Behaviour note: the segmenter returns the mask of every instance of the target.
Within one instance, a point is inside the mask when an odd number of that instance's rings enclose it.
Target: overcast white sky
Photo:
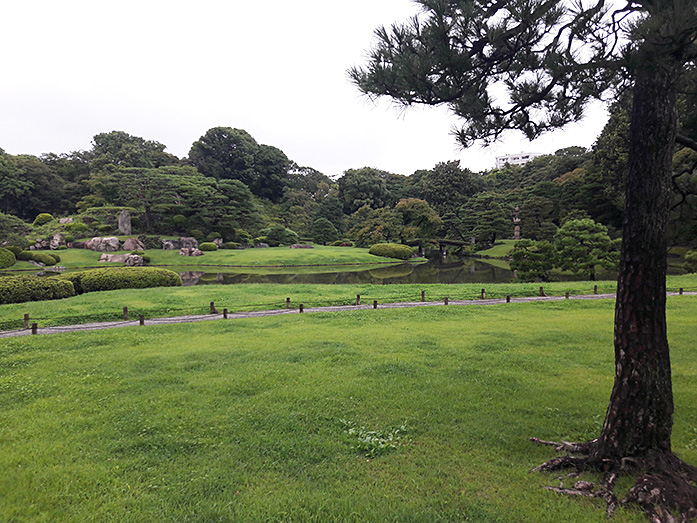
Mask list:
[[[247,130],[259,143],[277,146],[300,165],[313,167],[334,178],[347,169],[369,166],[407,175],[442,161],[461,159],[462,165],[476,171],[494,167],[494,156],[524,151],[546,153],[571,145],[591,146],[607,120],[603,109],[597,106],[582,123],[530,143],[517,134],[488,149],[460,150],[450,132],[458,121],[441,108],[416,108],[404,112],[385,99],[377,105],[362,96],[347,78],[347,68],[363,64],[376,27],[402,21],[418,11],[410,0],[354,0],[346,3],[323,0],[188,0],[124,0],[108,2],[91,0],[21,0],[3,2],[3,26],[0,35],[0,148],[11,154],[65,153],[90,148],[93,135],[118,129],[166,145],[169,152],[183,158],[193,143],[211,127],[226,126]]]

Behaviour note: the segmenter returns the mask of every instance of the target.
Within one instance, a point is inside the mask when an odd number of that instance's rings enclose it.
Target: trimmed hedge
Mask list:
[[[51,266],[55,265],[60,262],[60,258],[58,255],[50,254],[42,252],[28,251],[22,251],[15,256],[18,261],[33,261],[37,262],[42,263],[47,266]]]
[[[406,260],[411,258],[413,254],[412,248],[406,245],[383,243],[374,245],[369,249],[369,254],[377,256]]]
[[[75,289],[71,282],[64,279],[52,277],[20,276],[0,277],[0,304],[19,303],[31,301],[41,301],[46,300],[61,299],[75,296]]]
[[[15,255],[10,249],[0,248],[0,269],[8,268],[16,263],[16,259]]]
[[[199,249],[202,251],[206,252],[217,251],[218,247],[215,243],[211,242],[204,242],[199,245]]]
[[[54,220],[54,218],[51,214],[47,213],[40,213],[35,219],[33,223],[33,226],[39,226]]]
[[[239,249],[241,246],[241,244],[237,242],[225,242],[221,245],[220,249]]]
[[[166,269],[146,267],[116,267],[114,268],[102,268],[61,275],[62,279],[70,281],[73,285],[77,294],[100,291],[135,288],[146,288],[159,287],[182,286],[181,277],[176,273]]]

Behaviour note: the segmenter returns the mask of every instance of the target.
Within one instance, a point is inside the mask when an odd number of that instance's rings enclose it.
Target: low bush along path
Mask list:
[[[209,314],[170,317],[149,319],[144,321],[144,325],[172,324],[227,319],[237,319],[303,313],[348,311],[373,308],[388,309],[443,305],[447,302],[443,301],[411,302],[386,303],[380,304],[370,303],[358,305],[351,305],[282,309],[246,312],[232,312],[224,314],[217,311]],[[563,296],[548,296],[526,297],[495,299],[461,300],[450,300],[446,304],[456,306],[495,305],[510,303],[517,303],[545,301],[607,299],[615,299],[615,294],[593,294],[589,295]],[[105,329],[140,325],[140,319],[135,320],[87,323],[82,324],[46,327],[36,329],[37,335]],[[32,329],[23,329],[10,331],[0,331],[0,338],[33,335]],[[697,292],[684,292],[683,295],[697,295]],[[677,295],[680,293],[668,293],[668,295]]]

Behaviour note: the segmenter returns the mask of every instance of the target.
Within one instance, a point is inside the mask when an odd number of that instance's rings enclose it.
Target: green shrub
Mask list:
[[[47,213],[40,213],[35,219],[33,223],[33,226],[40,226],[54,220],[54,218],[51,214]]]
[[[108,224],[103,224],[98,227],[98,231],[101,232],[109,232],[113,230],[113,226]]]
[[[28,261],[32,260],[32,255],[34,254],[30,251],[25,251],[23,250],[16,254],[15,254],[17,261]]]
[[[215,243],[211,242],[204,242],[198,245],[200,250],[205,252],[212,251],[217,251],[218,247]]]
[[[40,252],[30,252],[30,260],[43,264],[47,266],[53,266],[58,262],[54,256],[46,253]]]
[[[207,241],[210,242],[214,241],[214,240],[219,238],[223,238],[223,236],[218,232],[211,232],[206,238]]]
[[[184,215],[178,214],[179,215],[174,215],[172,218],[172,222],[175,226],[180,227],[186,223],[186,218]]]
[[[144,255],[144,251],[142,250],[132,250],[130,254],[134,255],[143,256]]]
[[[166,269],[146,267],[116,267],[112,268],[103,268],[71,273],[60,277],[72,282],[76,293],[80,294],[90,292],[135,288],[145,288],[178,286],[182,284],[180,276],[176,273]]]
[[[50,255],[51,257],[55,259],[55,263],[60,263],[61,261],[61,257],[57,254],[53,252]]]
[[[692,273],[697,272],[697,251],[690,250],[685,255],[685,263],[684,267],[687,272]]]
[[[190,236],[194,238],[199,242],[203,241],[205,237],[203,232],[200,230],[195,229],[197,230],[194,230],[190,231]]]
[[[60,245],[58,248],[58,250],[67,250],[67,246],[65,245]]]
[[[67,235],[66,234],[65,239],[67,243],[72,243],[75,239],[73,235]]]
[[[16,259],[15,255],[10,249],[0,248],[0,269],[2,269],[10,267],[16,263]]]
[[[369,250],[369,254],[377,256],[406,260],[411,258],[413,253],[412,248],[406,245],[398,244],[381,243],[373,245]]]
[[[266,239],[265,243],[272,247],[276,247],[280,245],[290,245],[298,243],[299,239],[298,234],[282,225],[278,224],[266,229],[262,230],[260,240],[262,236]]]
[[[158,236],[145,235],[141,235],[137,237],[144,245],[146,249],[162,249],[162,242],[160,237]]]
[[[144,265],[149,265],[151,262],[151,258],[149,255],[143,254],[142,256]]]
[[[44,278],[33,276],[14,276],[0,278],[0,304],[19,303],[31,301],[37,301],[59,299],[75,296],[75,291],[72,283],[63,279],[57,278]]]
[[[226,242],[222,244],[220,248],[223,249],[239,249],[241,246],[241,244],[236,242]]]
[[[70,231],[74,233],[79,233],[84,232],[88,230],[88,226],[84,223],[80,222],[71,222],[73,223],[66,224],[66,230]]]
[[[354,243],[349,240],[340,240],[336,241],[331,244],[332,246],[347,247],[353,247]]]
[[[15,258],[16,257],[22,252],[22,248],[17,246],[9,246],[5,248],[14,254]]]

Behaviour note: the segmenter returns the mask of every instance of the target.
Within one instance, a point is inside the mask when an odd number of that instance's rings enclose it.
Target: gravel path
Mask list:
[[[141,325],[138,320],[132,321],[102,322],[39,328],[36,333],[42,335],[107,329]],[[145,325],[173,324],[220,320],[224,318],[223,314],[205,314],[151,319],[145,321]],[[298,309],[278,309],[272,310],[248,312],[228,313],[228,319],[241,319],[255,317],[264,317],[299,313]],[[358,306],[354,305],[343,306],[309,307],[304,309],[304,313],[349,311],[361,309],[374,309],[374,304],[363,304]],[[448,305],[457,306],[485,306],[498,305],[507,303],[506,299],[482,299],[477,300],[450,300]],[[443,301],[431,302],[408,302],[379,304],[378,309],[392,309],[444,305]],[[517,303],[559,301],[565,300],[566,296],[550,296],[546,297],[531,297],[511,298],[510,303]],[[584,300],[615,299],[615,294],[572,295],[567,299],[576,300]],[[10,331],[0,331],[0,338],[5,338],[32,335],[31,329]],[[697,292],[684,292],[683,295],[697,295]],[[669,297],[680,293],[668,293]]]

